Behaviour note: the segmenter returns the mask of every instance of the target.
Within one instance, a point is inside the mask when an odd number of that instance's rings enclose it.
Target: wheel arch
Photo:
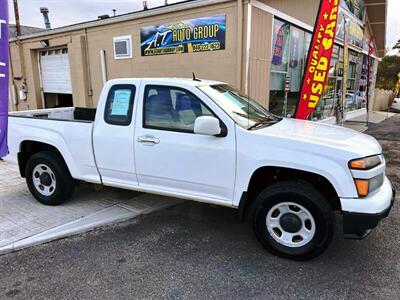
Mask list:
[[[303,181],[309,183],[326,197],[331,207],[334,211],[341,211],[341,205],[339,196],[333,184],[324,176],[320,174],[312,172],[301,170],[284,167],[272,166],[263,166],[254,171],[251,177],[246,191],[242,193],[239,204],[239,209],[240,219],[245,219],[257,195],[264,189],[272,184],[277,182],[290,180],[297,181]]]
[[[18,161],[19,169],[21,177],[25,178],[26,176],[25,171],[27,162],[34,154],[45,151],[49,151],[57,153],[64,161],[64,162],[67,166],[68,169],[68,167],[62,154],[57,147],[48,143],[32,140],[25,140],[20,143],[18,155]]]

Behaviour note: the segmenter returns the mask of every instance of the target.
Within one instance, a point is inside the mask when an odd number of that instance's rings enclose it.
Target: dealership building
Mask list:
[[[97,20],[20,36],[10,40],[11,71],[10,95],[10,111],[72,106],[83,107],[96,107],[104,83],[110,79],[132,77],[191,77],[193,72],[198,78],[224,81],[245,92],[278,115],[293,115],[300,92],[302,77],[320,0],[194,0],[112,17],[103,16]],[[328,82],[323,96],[311,118],[335,123],[336,104],[342,95],[344,68],[344,37],[346,32],[349,51],[347,77],[347,92],[344,104],[347,118],[366,113],[366,87],[369,76],[370,98],[373,102],[374,90],[378,61],[385,53],[386,18],[387,0],[341,0],[338,19],[337,32]],[[367,76],[369,64],[372,75]]]

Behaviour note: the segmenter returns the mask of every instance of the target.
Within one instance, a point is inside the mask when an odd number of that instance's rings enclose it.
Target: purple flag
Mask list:
[[[9,44],[8,23],[8,0],[0,0],[0,158],[6,156],[8,153],[7,139],[8,115],[8,103],[9,81],[9,49],[8,42]]]

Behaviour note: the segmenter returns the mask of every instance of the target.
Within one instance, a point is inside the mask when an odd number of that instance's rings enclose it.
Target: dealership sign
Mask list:
[[[305,73],[304,74],[300,97],[297,107],[296,114],[296,118],[301,119],[307,119],[313,112],[322,96],[328,77],[336,32],[336,28],[338,19],[338,10],[339,0],[321,0],[321,2],[316,24],[314,30],[313,36],[308,55]]]
[[[338,23],[336,33],[336,37],[344,41],[344,35],[346,30],[347,36],[347,41],[350,45],[358,47],[363,49],[364,41],[364,31],[363,27],[358,24],[352,17],[343,11],[343,9],[339,9]]]
[[[169,23],[160,25],[143,27],[140,32],[141,40],[141,55],[146,56],[170,54],[210,51],[221,50],[225,49],[226,29],[226,15],[216,15],[218,16],[207,17],[188,20],[173,23]]]
[[[8,154],[7,139],[8,106],[8,99],[9,67],[8,63],[9,59],[8,32],[8,2],[5,0],[0,0],[0,157],[4,157]]]

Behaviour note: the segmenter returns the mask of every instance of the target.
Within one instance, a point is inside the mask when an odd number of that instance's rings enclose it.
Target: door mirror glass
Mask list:
[[[194,126],[194,133],[197,134],[207,135],[214,136],[221,134],[221,129],[219,120],[215,117],[211,116],[201,116],[196,118]]]

